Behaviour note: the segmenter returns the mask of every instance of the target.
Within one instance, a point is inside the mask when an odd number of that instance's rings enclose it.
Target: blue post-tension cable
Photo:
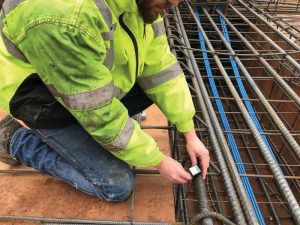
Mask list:
[[[215,102],[219,113],[221,118],[222,123],[226,132],[227,139],[229,143],[238,171],[242,174],[247,174],[244,165],[243,167],[243,162],[239,153],[237,145],[233,135],[231,131],[231,128],[223,107],[213,76],[208,57],[206,50],[205,42],[202,33],[198,28],[198,33],[200,44],[202,51],[203,60],[206,71],[211,89],[214,97],[215,97]],[[242,176],[241,180],[246,191],[247,195],[250,200],[256,216],[258,220],[261,225],[265,225],[263,217],[252,188],[248,177]],[[198,8],[195,8],[195,13],[200,23],[200,17],[199,13]]]

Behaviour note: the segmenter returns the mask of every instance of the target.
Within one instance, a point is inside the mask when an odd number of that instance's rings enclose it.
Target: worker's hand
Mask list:
[[[201,167],[203,179],[205,179],[206,178],[207,170],[209,166],[210,156],[209,158],[209,153],[205,146],[203,144],[199,139],[196,134],[195,130],[193,129],[194,130],[188,132],[184,134],[186,141],[186,148],[191,160],[193,166],[197,164],[197,158],[199,159],[201,163]]]
[[[192,178],[192,177],[189,173],[185,171],[181,164],[172,158],[168,156],[164,155],[164,157],[160,164],[156,166],[155,167],[159,170],[160,174],[171,181],[175,183],[181,184],[189,182]]]

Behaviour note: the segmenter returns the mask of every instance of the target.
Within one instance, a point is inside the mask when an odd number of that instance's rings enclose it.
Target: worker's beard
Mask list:
[[[152,0],[136,0],[138,6],[139,12],[145,23],[150,24],[154,22],[159,16],[159,15],[163,13],[159,12],[155,9],[157,6],[153,4]],[[163,7],[162,5],[161,7]]]

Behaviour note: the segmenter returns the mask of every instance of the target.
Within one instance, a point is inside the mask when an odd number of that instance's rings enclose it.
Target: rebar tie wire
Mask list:
[[[224,112],[224,108],[222,102],[218,99],[215,100],[217,107],[220,114],[222,123],[226,131],[230,131],[226,135],[228,142],[230,143],[231,149],[235,162],[242,162],[242,159],[238,150],[237,144],[233,136],[230,132],[232,128],[229,123],[228,119]],[[264,222],[262,214],[257,202],[256,197],[250,183],[249,179],[246,177],[242,177],[241,180],[252,206],[256,216],[259,223],[264,225]],[[203,54],[203,60],[205,65],[206,71],[209,77],[210,88],[214,96],[215,97],[219,97],[219,92],[217,89],[216,84],[213,77],[214,77],[210,64],[211,63],[208,58],[207,54]],[[198,28],[198,33],[200,45],[201,49],[206,49],[206,46],[204,38],[204,31],[201,31],[199,26]],[[194,10],[194,18],[201,22],[200,17],[200,13],[197,7]],[[239,173],[247,173],[243,165],[238,165],[237,169]],[[205,15],[207,11],[204,7],[202,9]],[[233,57],[230,58],[233,59]]]
[[[208,113],[201,103],[203,102],[202,95],[199,88],[197,89],[198,86],[196,84],[197,81],[200,76],[199,71],[196,67],[197,67],[197,65],[194,58],[191,50],[184,49],[189,56],[188,59],[191,63],[191,67],[194,71],[197,78],[197,80],[195,80],[196,78],[192,79],[196,89],[199,96],[199,98],[198,99],[201,107],[204,112],[204,116],[205,120],[209,126],[209,130],[212,131],[212,142],[216,150],[217,156],[219,157],[220,161],[220,165],[222,169],[222,176],[226,182],[225,183],[226,187],[228,187],[227,191],[229,196],[233,201],[229,202],[233,205],[232,206],[234,213],[234,215],[239,223],[240,224],[246,224],[241,208],[234,189],[233,186],[231,179],[229,179],[229,171],[227,171],[227,167],[225,166],[224,159],[223,161],[221,160],[223,156],[222,155],[220,151],[220,147],[216,141],[217,140],[211,124],[209,119],[208,118]],[[182,31],[183,37],[188,47],[191,47],[188,41],[187,40],[186,34],[183,26],[182,23],[180,15],[179,15],[177,24],[181,27]],[[178,9],[172,13],[178,14]]]
[[[287,200],[290,210],[295,222],[300,224],[300,209],[299,205],[286,180],[280,170],[280,169],[271,156],[266,147],[257,129],[254,125],[248,113],[246,108],[243,104],[239,96],[227,74],[222,65],[220,59],[215,55],[215,60],[224,76],[226,82],[232,94],[235,98],[239,107],[242,112],[244,117],[254,136],[262,152],[265,159],[268,163],[272,171],[276,178],[276,182],[280,188],[282,192],[283,197]],[[206,43],[211,50],[214,50],[213,46],[210,43],[205,33],[203,33],[204,39],[207,40]],[[236,10],[238,15],[246,21],[251,26],[251,22],[249,21],[242,15]],[[294,59],[288,60],[295,63],[300,69],[300,66]],[[203,29],[199,22],[196,20],[199,29]],[[191,14],[194,16],[192,11],[191,6],[187,5],[190,9]],[[279,50],[283,50],[275,44],[274,44]],[[235,9],[231,4],[230,8]],[[264,35],[264,33],[261,34]]]

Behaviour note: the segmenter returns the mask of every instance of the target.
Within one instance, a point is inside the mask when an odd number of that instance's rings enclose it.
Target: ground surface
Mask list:
[[[102,220],[119,220],[128,221],[130,214],[130,199],[121,203],[109,203],[84,194],[65,183],[59,180],[46,175],[37,174],[33,175],[18,175],[0,174],[0,211],[0,215],[32,216],[60,218],[93,219]],[[174,222],[174,209],[171,183],[167,181],[158,175],[138,175],[136,181],[133,216],[135,221],[168,222]],[[160,111],[156,106],[152,106],[147,111],[147,119],[142,123],[146,125],[166,125],[167,121]],[[146,130],[158,143],[162,151],[168,153],[169,149],[167,130]],[[28,222],[14,221],[8,222],[0,221],[1,225],[37,224]],[[13,167],[0,163],[0,170],[11,169],[18,169],[21,167]],[[0,110],[0,119],[4,116],[4,112]]]

